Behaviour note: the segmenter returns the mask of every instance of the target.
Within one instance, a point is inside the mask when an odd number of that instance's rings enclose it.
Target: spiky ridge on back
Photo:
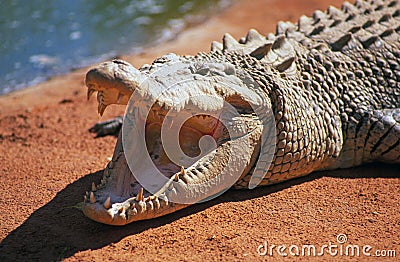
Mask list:
[[[270,34],[263,36],[253,29],[249,31],[246,37],[237,41],[229,34],[225,34],[222,43],[212,42],[211,51],[221,50],[225,52],[233,52],[241,54],[248,54],[266,63],[275,65],[283,71],[290,66],[282,66],[283,61],[288,61],[284,64],[288,65],[295,55],[295,51],[289,45],[285,44],[287,39],[295,40],[310,50],[314,49],[323,51],[327,49],[350,55],[354,53],[354,49],[373,49],[380,48],[383,42],[390,46],[394,47],[394,55],[398,57],[400,52],[396,47],[400,39],[399,35],[400,29],[400,6],[399,1],[377,1],[373,0],[365,1],[357,0],[353,5],[347,2],[343,4],[341,10],[331,6],[324,12],[318,10],[313,13],[312,17],[301,16],[296,24],[289,22],[278,22],[276,30],[276,34]],[[277,62],[275,57],[279,57],[281,61]]]

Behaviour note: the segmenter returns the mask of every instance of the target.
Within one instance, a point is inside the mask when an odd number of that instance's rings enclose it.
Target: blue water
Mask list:
[[[122,54],[134,53],[149,45],[153,45],[174,37],[189,22],[197,21],[221,9],[230,2],[226,0],[83,0],[8,0],[0,2],[0,95],[18,89],[41,82],[52,76],[107,59]]]

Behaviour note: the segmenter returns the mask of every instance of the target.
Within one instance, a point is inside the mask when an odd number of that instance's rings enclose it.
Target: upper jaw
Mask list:
[[[257,90],[255,81],[248,76],[244,76],[236,72],[232,65],[218,62],[205,62],[201,64],[185,61],[175,55],[171,54],[166,56],[167,61],[173,60],[172,64],[167,62],[156,71],[152,71],[145,67],[139,70],[123,60],[116,60],[105,62],[92,69],[86,74],[85,83],[87,87],[87,94],[88,100],[97,90],[98,109],[99,115],[103,114],[107,106],[114,104],[128,104],[131,99],[137,102],[141,100],[150,101],[167,110],[174,109],[178,112],[190,105],[197,111],[217,111],[222,109],[227,101],[231,100],[244,102],[247,107],[250,100],[253,108],[262,106],[265,102]]]

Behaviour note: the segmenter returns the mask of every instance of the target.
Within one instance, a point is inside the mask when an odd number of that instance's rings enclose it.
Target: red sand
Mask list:
[[[307,177],[272,186],[249,191],[230,191],[217,199],[190,207],[181,211],[161,218],[139,222],[123,227],[115,227],[99,224],[88,219],[74,206],[83,199],[84,192],[89,189],[92,181],[99,183],[101,172],[113,150],[116,139],[112,137],[94,139],[87,129],[101,118],[97,117],[95,99],[86,103],[86,90],[83,83],[85,68],[51,80],[31,88],[0,97],[0,211],[0,261],[49,261],[65,259],[71,261],[150,261],[261,260],[268,258],[257,253],[257,248],[267,241],[269,245],[295,245],[301,248],[305,244],[315,245],[319,249],[323,245],[338,244],[336,237],[340,234],[346,234],[348,240],[342,246],[350,244],[361,246],[370,245],[372,255],[377,250],[395,250],[400,257],[400,193],[399,166],[381,165],[376,164],[351,169],[315,173]],[[208,51],[212,40],[220,40],[224,32],[229,32],[238,38],[245,35],[248,29],[252,27],[263,33],[274,31],[277,20],[296,20],[302,14],[311,15],[315,9],[326,9],[330,3],[340,7],[341,1],[256,0],[238,2],[230,8],[201,25],[189,29],[173,41],[148,50],[142,54],[124,58],[138,66],[166,53],[193,54],[199,51]],[[114,106],[108,109],[104,120],[123,113],[124,107]],[[352,257],[324,254],[324,260],[348,259]],[[274,248],[273,253],[276,258],[282,258]],[[369,258],[361,254],[356,260]]]

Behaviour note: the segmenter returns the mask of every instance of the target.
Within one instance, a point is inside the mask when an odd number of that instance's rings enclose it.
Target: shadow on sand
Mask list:
[[[136,234],[151,228],[162,226],[180,218],[196,213],[216,204],[225,202],[240,201],[248,199],[257,198],[324,176],[350,179],[352,178],[399,177],[399,166],[373,164],[355,168],[325,172],[317,172],[305,177],[295,179],[279,184],[252,190],[230,190],[221,196],[210,201],[192,206],[172,214],[151,220],[141,221],[122,227],[108,226],[91,221],[84,216],[81,211],[74,207],[78,202],[82,201],[83,189],[90,187],[92,181],[100,181],[101,171],[89,174],[69,185],[57,194],[54,199],[31,214],[29,218],[20,226],[11,232],[0,244],[0,261],[57,261],[71,256],[80,251],[99,249],[112,243],[116,243],[127,236]]]

